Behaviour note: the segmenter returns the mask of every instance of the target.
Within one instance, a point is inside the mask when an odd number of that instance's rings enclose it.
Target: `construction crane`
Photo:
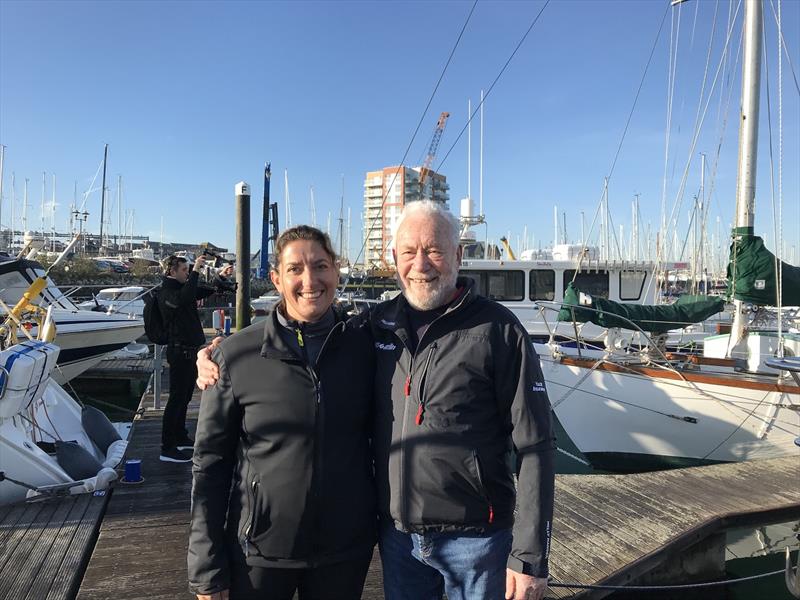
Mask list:
[[[424,185],[428,175],[431,170],[446,123],[450,115],[448,112],[442,112],[438,120],[428,152],[423,165],[420,169],[420,197],[424,198]],[[433,199],[433,186],[431,192],[431,199]]]
[[[507,258],[510,260],[516,260],[516,257],[506,237],[500,237],[500,241],[505,249]]]

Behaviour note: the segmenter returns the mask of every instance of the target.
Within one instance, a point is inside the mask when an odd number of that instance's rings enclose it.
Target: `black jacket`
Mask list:
[[[412,356],[406,299],[402,295],[380,306],[370,315],[376,350],[376,431],[376,476],[380,513],[404,531],[489,531],[513,525],[513,546],[507,567],[533,576],[546,576],[553,507],[554,480],[553,459],[554,442],[550,408],[538,359],[524,328],[508,309],[473,292],[471,279],[458,279],[459,286],[465,288],[459,299],[429,326]],[[515,521],[515,498],[519,509]],[[515,492],[515,474],[519,475]]]
[[[376,508],[371,449],[373,357],[368,328],[355,322],[345,322],[340,315],[323,345],[312,369],[282,339],[275,311],[267,316],[266,323],[257,323],[226,339],[212,355],[221,370],[219,383],[203,393],[194,450],[191,528],[188,559],[190,586],[195,593],[211,593],[229,588],[229,544],[240,544],[249,565],[265,567],[310,567],[333,563],[370,553],[376,539]]]
[[[163,276],[162,281],[162,286],[158,296],[159,309],[169,328],[169,344],[193,347],[199,347],[205,343],[205,338],[197,307],[197,301],[208,297],[215,293],[215,287],[199,283],[199,276],[197,272],[191,270],[187,282],[182,284],[174,278]]]

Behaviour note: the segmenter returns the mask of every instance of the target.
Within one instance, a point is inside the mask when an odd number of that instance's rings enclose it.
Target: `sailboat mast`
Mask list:
[[[736,219],[734,233],[739,234],[753,234],[758,130],[760,94],[762,39],[762,24],[763,16],[761,0],[745,0],[744,46],[744,56],[742,78],[742,93],[740,123]]]
[[[103,230],[104,222],[105,193],[106,189],[106,176],[107,158],[108,144],[105,144],[104,148],[103,171],[101,194],[101,204],[100,227],[100,249],[104,246]]]
[[[755,191],[760,92],[762,41],[762,26],[763,16],[761,0],[746,0],[744,18],[744,43],[742,75],[742,91],[740,124],[738,170],[736,200],[736,218],[733,233],[734,243],[742,236],[753,234],[754,226]],[[744,309],[742,300],[734,299],[734,317],[728,351],[730,353],[744,338],[745,320]]]

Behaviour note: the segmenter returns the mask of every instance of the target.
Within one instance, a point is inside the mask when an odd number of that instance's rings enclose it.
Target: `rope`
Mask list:
[[[462,128],[455,140],[437,166],[436,170],[440,171],[452,151],[466,130],[472,119],[477,113],[508,66],[520,48],[550,2],[550,0],[546,0],[540,11],[536,15],[498,74],[493,81],[484,95],[482,100],[478,104],[466,123]]]
[[[707,100],[702,111],[701,117],[694,130],[688,155],[675,200],[669,219],[670,223],[677,222],[676,214],[679,214],[683,200],[689,169],[693,160],[696,146],[707,114],[709,105],[714,94],[722,67],[723,61],[721,60],[716,69]],[[732,38],[733,27],[727,32],[723,53],[728,47]],[[667,248],[667,256],[672,250],[672,243]],[[741,4],[741,0],[737,6],[737,11],[734,17],[734,22]],[[664,259],[663,253],[660,259]]]
[[[465,31],[477,4],[477,0],[475,0],[456,40],[431,94],[404,153],[399,166],[395,173],[390,185],[386,188],[386,192],[383,196],[382,200],[380,213],[373,218],[358,254],[355,259],[354,264],[358,262],[364,252],[371,233],[379,219],[383,218],[383,211],[390,191],[393,187],[398,175],[400,169],[405,163],[407,156],[425,118],[428,110],[433,100]],[[348,275],[341,289],[344,290],[348,283],[350,278],[350,274],[348,271]],[[381,249],[383,254],[385,249]]]
[[[555,588],[568,588],[592,590],[613,590],[646,591],[671,590],[690,589],[725,586],[772,576],[785,573],[785,569],[780,569],[755,575],[720,581],[685,584],[661,585],[594,585],[549,581],[547,586]]]
[[[564,448],[557,447],[556,450],[567,456],[572,459],[584,465],[584,466],[591,467],[591,464],[587,461],[563,449]]]
[[[668,4],[663,15],[646,64],[630,111],[618,145],[608,174],[604,180],[604,190],[600,202],[607,193],[607,184],[613,174],[618,159],[633,115],[635,111],[641,91],[654,55],[664,24],[666,17],[669,12],[669,6]],[[599,214],[600,208],[599,205],[589,231],[586,237],[582,242],[585,247],[586,240],[590,238],[594,230],[594,226]],[[581,268],[584,256],[582,252],[578,262],[573,282]]]
[[[773,15],[778,25],[778,31],[784,52],[786,58],[790,68],[798,94],[800,94],[800,84],[792,62],[791,63],[791,58],[782,30],[778,13],[776,13],[774,3],[770,0],[770,4],[773,12]]]

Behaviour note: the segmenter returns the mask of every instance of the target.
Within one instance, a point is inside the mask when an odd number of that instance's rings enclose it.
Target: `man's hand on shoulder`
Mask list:
[[[211,358],[213,350],[222,342],[224,338],[219,336],[214,338],[209,346],[202,347],[197,353],[197,359],[196,363],[198,374],[196,382],[199,389],[204,390],[213,386],[219,379],[219,370],[218,366]]]
[[[538,578],[517,572],[511,569],[507,569],[506,587],[505,600],[539,600],[543,599],[547,589],[547,578]]]

